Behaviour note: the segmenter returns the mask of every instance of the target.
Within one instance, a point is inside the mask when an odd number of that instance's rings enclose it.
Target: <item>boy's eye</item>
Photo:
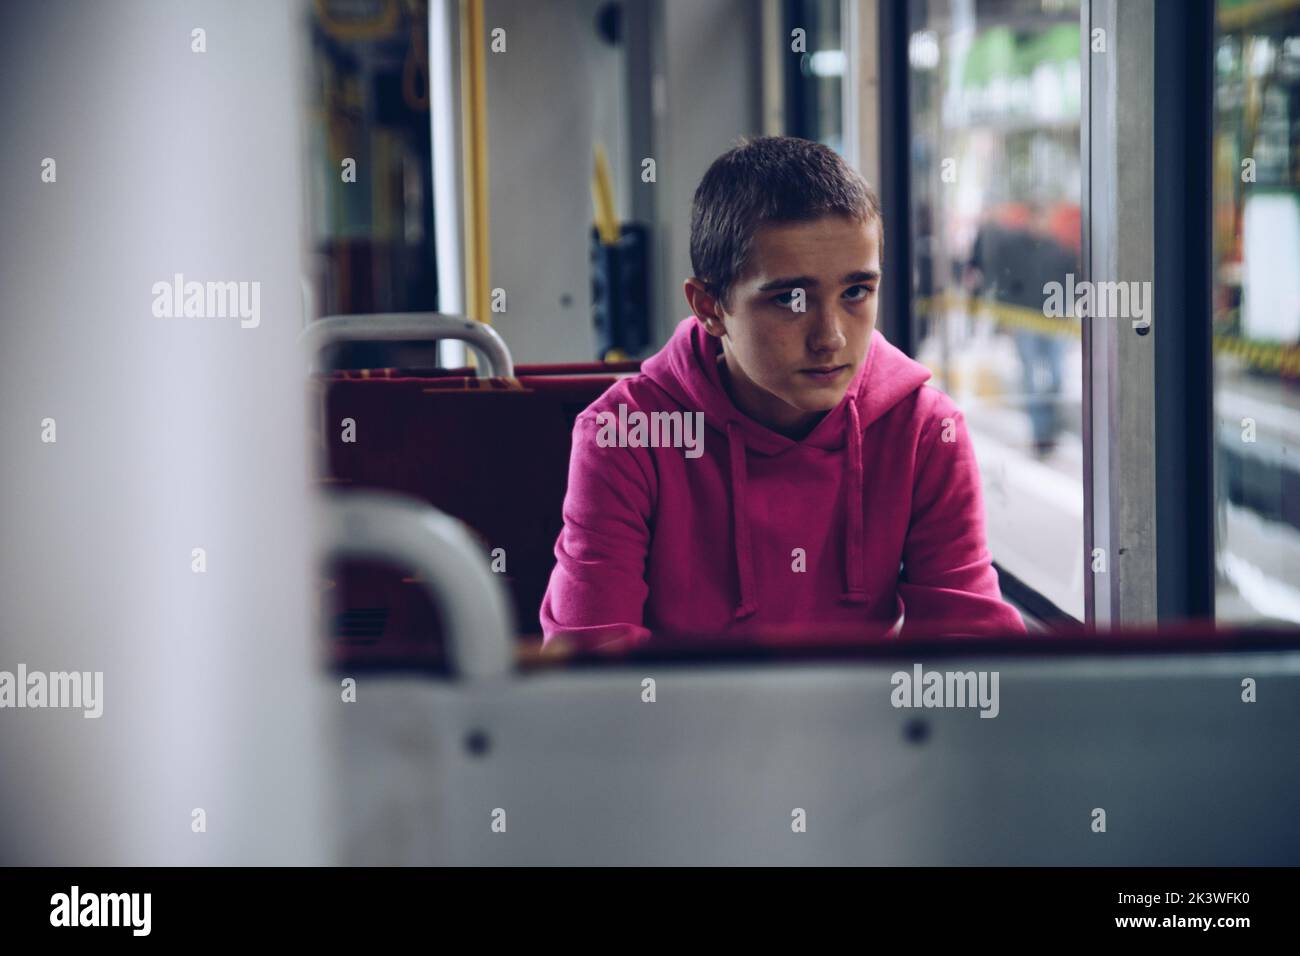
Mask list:
[[[795,290],[790,291],[774,296],[771,300],[773,303],[783,308],[791,308],[794,303]],[[802,296],[806,300],[806,296]]]
[[[846,290],[843,297],[852,301],[860,301],[875,293],[874,287],[863,285],[855,285]]]

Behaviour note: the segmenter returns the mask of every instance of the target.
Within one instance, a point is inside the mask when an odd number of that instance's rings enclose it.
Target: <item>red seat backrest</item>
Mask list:
[[[561,528],[573,423],[577,415],[617,380],[613,376],[524,374],[513,380],[391,374],[364,377],[350,371],[315,380],[324,471],[320,480],[334,487],[393,490],[423,500],[465,522],[482,540],[486,554],[502,548],[506,583],[512,595],[518,631],[525,636],[538,633],[540,604],[554,563],[553,547]],[[335,662],[401,661],[437,666],[441,661],[441,621],[419,583],[395,570],[371,563],[349,562],[334,570],[328,591],[335,619]],[[343,442],[345,418],[354,421],[354,441]]]

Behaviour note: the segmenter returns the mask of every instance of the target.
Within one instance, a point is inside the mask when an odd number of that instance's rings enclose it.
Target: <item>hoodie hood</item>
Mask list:
[[[781,456],[805,445],[828,450],[845,449],[846,526],[842,602],[863,603],[867,600],[865,560],[863,435],[866,429],[930,380],[931,372],[890,344],[879,331],[873,331],[867,355],[840,402],[801,440],[791,439],[750,418],[736,407],[723,386],[717,363],[722,343],[708,333],[693,315],[683,320],[663,349],[643,363],[641,372],[688,412],[702,411],[705,425],[727,440],[739,591],[734,617],[739,620],[752,615],[757,609],[747,504],[747,455]]]

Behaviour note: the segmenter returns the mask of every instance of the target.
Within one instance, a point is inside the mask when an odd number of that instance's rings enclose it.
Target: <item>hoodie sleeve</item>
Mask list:
[[[939,403],[919,442],[910,526],[903,550],[903,571],[898,590],[904,604],[903,635],[944,633],[1001,635],[1026,633],[1019,613],[1002,599],[998,580],[986,542],[985,514],[977,462],[962,413],[947,401]]]
[[[649,592],[645,577],[655,485],[653,465],[644,449],[597,446],[598,427],[595,412],[584,412],[575,422],[567,490],[563,507],[564,525],[555,547],[556,562],[540,611],[545,645],[559,638],[583,648],[615,649],[648,640],[651,632],[643,626],[643,609]]]

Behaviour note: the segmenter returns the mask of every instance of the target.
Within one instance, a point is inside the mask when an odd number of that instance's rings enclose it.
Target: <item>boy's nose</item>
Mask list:
[[[821,312],[810,334],[808,344],[811,350],[815,352],[834,352],[843,348],[847,343],[847,339],[843,332],[843,327],[839,318],[833,310],[829,309]]]

